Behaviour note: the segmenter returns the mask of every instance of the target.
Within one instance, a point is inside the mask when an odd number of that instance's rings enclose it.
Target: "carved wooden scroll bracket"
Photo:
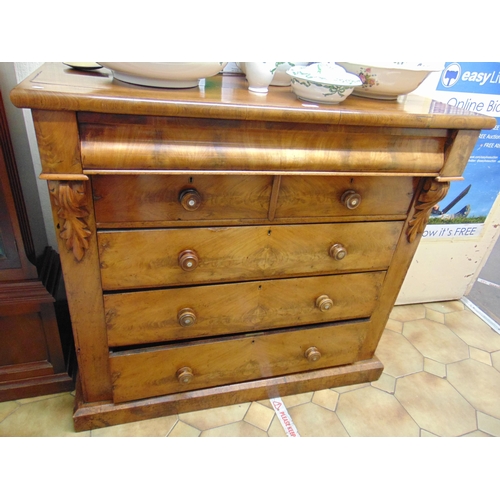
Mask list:
[[[92,233],[88,227],[86,219],[89,215],[89,211],[87,205],[87,182],[83,181],[58,181],[52,180],[48,182],[49,192],[54,204],[57,208],[57,214],[60,221],[59,230],[59,236],[64,240],[66,248],[72,252],[75,258],[79,261],[83,259],[85,252],[89,247],[88,240]]]
[[[407,239],[411,244],[419,234],[422,234],[427,224],[433,207],[446,196],[450,185],[450,182],[438,182],[433,179],[427,179],[422,191],[419,196],[415,206],[415,212],[412,219],[409,223],[407,234]]]

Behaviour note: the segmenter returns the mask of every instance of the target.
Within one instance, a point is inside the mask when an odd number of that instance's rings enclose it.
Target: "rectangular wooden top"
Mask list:
[[[243,75],[219,75],[206,79],[202,85],[189,89],[160,89],[127,84],[114,79],[110,71],[104,68],[91,71],[74,70],[62,63],[46,63],[12,90],[10,97],[15,106],[22,108],[99,112],[98,113],[209,118],[346,125],[424,128],[471,129],[477,130],[493,128],[496,124],[495,118],[470,112],[418,96],[409,95],[401,102],[380,100],[350,96],[341,104],[317,104],[300,101],[289,87],[270,87],[268,95],[260,95],[249,92]]]

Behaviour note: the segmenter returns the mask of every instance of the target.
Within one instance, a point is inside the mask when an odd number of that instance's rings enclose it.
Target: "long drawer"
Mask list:
[[[270,203],[274,176],[216,175],[97,175],[92,178],[96,219],[98,224],[130,224],[149,223],[166,224],[173,221],[190,221],[259,220],[287,218],[362,216],[402,216],[406,214],[413,195],[415,179],[408,177],[382,177],[368,176],[364,177],[338,176],[282,176],[275,185],[274,202]]]
[[[283,331],[278,333],[245,335],[225,340],[193,342],[189,345],[175,345],[111,353],[109,361],[113,385],[113,398],[116,403],[252,380],[348,364],[357,361],[358,352],[368,332],[369,322],[365,321]]]
[[[109,346],[120,346],[203,337],[327,322],[370,317],[375,307],[386,272],[372,272],[318,277],[298,278],[191,287],[141,292],[110,294],[104,296]]]
[[[259,279],[269,278],[385,269],[389,266],[403,223],[398,221],[385,222],[320,224],[228,227],[111,231],[99,231],[98,238],[102,283],[104,290],[114,290]]]

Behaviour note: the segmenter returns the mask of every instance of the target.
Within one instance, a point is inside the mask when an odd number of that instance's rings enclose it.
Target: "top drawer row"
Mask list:
[[[405,216],[411,201],[416,181],[412,177],[288,176],[277,177],[269,175],[93,175],[92,180],[96,219],[99,224],[128,223],[153,223],[158,224],[176,221],[270,220],[279,219],[361,216]]]

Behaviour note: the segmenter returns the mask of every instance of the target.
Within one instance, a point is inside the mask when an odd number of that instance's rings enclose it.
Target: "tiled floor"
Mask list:
[[[384,372],[377,382],[325,390],[282,398],[301,437],[322,436],[326,437],[411,436],[429,437],[442,436],[484,437],[500,435],[500,336],[459,301],[395,307],[376,353],[385,366]],[[43,397],[0,403],[0,436],[65,436],[86,437],[90,436],[247,437],[282,437],[286,435],[268,400],[188,413],[79,433],[74,433],[72,419],[74,397],[70,392]]]

